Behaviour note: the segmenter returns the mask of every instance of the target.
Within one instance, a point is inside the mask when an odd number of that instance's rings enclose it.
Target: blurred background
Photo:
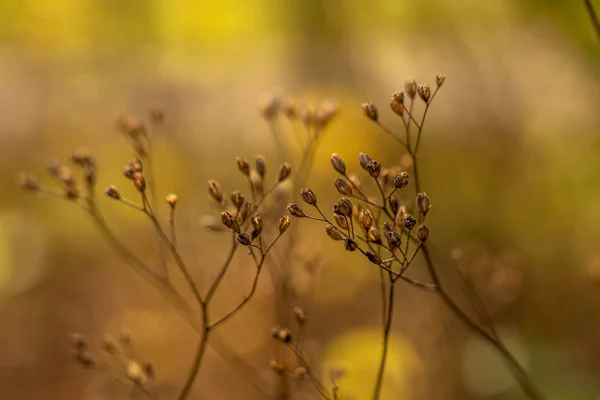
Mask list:
[[[41,198],[22,191],[14,184],[14,174],[25,169],[49,184],[45,167],[54,157],[63,160],[81,146],[92,150],[98,163],[98,187],[116,183],[127,196],[136,194],[122,175],[123,166],[135,155],[114,124],[118,115],[131,112],[146,120],[151,107],[164,109],[165,121],[154,129],[153,155],[158,199],[170,192],[179,194],[177,225],[181,252],[200,283],[213,275],[226,256],[230,238],[204,229],[202,216],[220,213],[208,200],[205,181],[216,178],[227,192],[248,189],[234,159],[265,154],[271,178],[284,160],[258,110],[259,100],[270,93],[293,97],[300,104],[320,105],[323,100],[335,99],[341,110],[323,133],[308,181],[327,210],[336,198],[329,155],[338,151],[352,170],[358,170],[357,152],[367,152],[387,166],[400,163],[404,150],[363,116],[360,104],[367,100],[379,105],[381,119],[401,133],[401,121],[388,109],[390,94],[403,89],[406,76],[434,85],[438,72],[448,77],[430,110],[420,150],[420,177],[433,205],[428,221],[434,257],[450,286],[460,270],[472,281],[505,340],[549,399],[600,399],[600,246],[599,84],[600,48],[583,1],[503,0],[476,1],[228,0],[213,2],[182,0],[0,0],[0,180],[4,188],[0,207],[0,399],[119,399],[144,397],[99,371],[82,369],[74,360],[68,335],[80,331],[97,350],[104,336],[130,332],[137,358],[152,361],[156,370],[155,388],[162,398],[173,398],[184,383],[198,336],[153,287],[134,275],[103,240],[81,209],[66,200]],[[191,398],[275,399],[281,388],[268,362],[274,356],[295,364],[269,335],[273,324],[284,325],[282,309],[302,306],[309,316],[302,342],[316,372],[327,384],[335,374],[342,398],[362,399],[370,397],[381,348],[381,312],[378,271],[363,258],[343,251],[341,244],[330,241],[319,224],[292,220],[299,225],[288,267],[294,270],[290,291],[294,293],[282,308],[269,276],[264,274],[252,303],[215,334]],[[494,353],[459,322],[434,295],[400,285],[383,399],[521,399],[525,397]],[[103,197],[100,202],[111,228],[141,257],[153,263],[153,232],[146,218]],[[215,314],[225,313],[249,290],[253,274],[251,259],[240,252],[219,290]],[[306,382],[293,381],[292,398],[319,398]],[[428,279],[420,259],[410,268],[415,277]],[[165,222],[168,208],[158,211]],[[453,292],[462,305],[461,291]]]

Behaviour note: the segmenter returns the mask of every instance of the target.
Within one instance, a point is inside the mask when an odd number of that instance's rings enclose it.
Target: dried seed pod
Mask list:
[[[431,208],[431,204],[429,198],[425,192],[422,192],[417,194],[416,203],[418,208],[421,213],[425,216]]]
[[[339,110],[339,106],[337,102],[333,101],[325,101],[321,106],[316,109],[314,113],[313,118],[315,124],[322,129],[333,119]]]
[[[230,229],[234,228],[233,227],[234,221],[235,220],[233,216],[230,211],[226,210],[222,212],[221,213],[221,220],[224,226],[225,226]]]
[[[279,337],[279,334],[282,329],[278,324],[271,329],[271,336],[276,339]]]
[[[269,363],[270,368],[275,372],[279,374],[283,374],[285,371],[285,366],[280,362],[274,358],[272,358]]]
[[[237,191],[235,191],[231,193],[230,198],[233,205],[239,210],[242,206],[243,205],[245,200],[244,196],[241,192]]]
[[[137,158],[133,158],[130,162],[129,165],[132,167],[135,172],[139,172],[142,173],[143,171],[143,163],[141,159]]]
[[[343,195],[347,196],[351,196],[352,194],[352,187],[350,183],[346,179],[342,178],[336,178],[334,184],[338,192]]]
[[[261,155],[257,155],[254,160],[255,168],[256,171],[261,178],[264,178],[266,173],[266,162],[265,158]]]
[[[348,199],[344,197],[342,197],[338,202],[338,213],[343,215],[347,217],[351,217],[353,212],[353,206],[352,202]]]
[[[409,231],[413,229],[417,222],[417,221],[413,216],[409,215],[408,214],[405,218],[404,216],[403,223],[404,227],[409,230]]]
[[[71,161],[77,165],[81,167],[91,166],[95,166],[95,161],[93,155],[88,151],[84,149],[79,149],[71,154]]]
[[[429,236],[430,231],[429,230],[429,229],[425,223],[421,223],[417,229],[416,233],[417,237],[421,242],[425,242]]]
[[[41,188],[37,181],[37,179],[32,175],[22,172],[16,176],[17,183],[22,189],[34,192],[38,192]]]
[[[389,232],[394,231],[394,229],[393,225],[387,222],[384,222],[383,227],[383,235],[386,236],[387,236]]]
[[[223,201],[223,193],[221,189],[219,184],[214,180],[209,180],[208,183],[208,192],[212,199],[218,203],[222,203]]]
[[[369,102],[367,103],[363,103],[362,106],[365,116],[372,120],[373,121],[377,122],[378,120],[378,112],[377,108],[374,104],[374,103]]]
[[[407,95],[410,99],[414,99],[417,93],[417,84],[414,78],[412,77],[408,77],[405,82],[405,91]]]
[[[146,180],[143,174],[139,172],[136,172],[133,179],[135,188],[141,193],[145,192],[146,188]]]
[[[297,367],[294,371],[294,376],[298,378],[305,378],[308,374],[307,370],[303,367]]]
[[[404,188],[408,185],[409,181],[409,177],[408,173],[404,172],[399,172],[394,178],[394,186],[399,189],[403,189]]]
[[[117,187],[113,185],[109,185],[105,190],[105,193],[107,196],[117,200],[121,198],[120,192],[118,188]]]
[[[401,243],[401,237],[396,231],[392,230],[387,233],[386,238],[388,242],[389,247],[392,248],[396,248],[400,247]]]
[[[262,232],[263,226],[263,219],[261,215],[259,214],[254,214],[251,219],[251,223],[255,231],[259,234]]]
[[[393,112],[400,116],[403,116],[404,110],[404,93],[402,92],[398,92],[393,94],[390,102],[390,106]]]
[[[335,220],[335,221],[340,228],[343,229],[347,230],[349,226],[348,223],[348,221],[346,217],[342,215],[334,213],[333,216]]]
[[[373,216],[371,210],[366,208],[364,208],[359,212],[358,219],[359,223],[362,227],[366,229],[370,227],[372,225],[373,221]]]
[[[278,182],[281,182],[285,180],[290,176],[291,172],[291,166],[290,164],[286,162],[287,163],[282,164],[278,172],[278,174],[277,178]]]
[[[131,179],[133,179],[136,172],[131,165],[126,165],[128,166],[124,167],[123,174],[126,178]]]
[[[238,167],[238,168],[243,175],[248,176],[250,175],[250,165],[247,159],[241,157],[237,157],[236,160]]]
[[[344,241],[345,249],[352,252],[356,250],[358,248],[358,244],[354,239],[350,238],[346,238]]]
[[[290,98],[285,98],[281,103],[280,109],[282,113],[283,114],[290,119],[294,119],[297,115],[298,111],[297,110],[296,105],[294,100]]]
[[[371,160],[366,166],[366,169],[371,177],[376,178],[378,178],[380,174],[382,166],[379,162],[375,160]]]
[[[171,208],[175,208],[178,202],[178,196],[175,194],[168,194],[165,199]]]
[[[249,202],[246,202],[241,208],[239,212],[240,219],[242,224],[246,222],[253,212],[253,204]]]
[[[367,252],[366,255],[369,260],[370,261],[375,264],[379,265],[382,261],[380,256],[376,254],[369,252]]]
[[[368,168],[368,164],[373,160],[372,157],[365,153],[361,153],[363,152],[359,153],[358,158],[360,166],[366,171],[369,172]]]
[[[292,332],[287,328],[283,328],[279,330],[277,337],[277,339],[285,343],[290,343],[292,340]]]
[[[77,352],[76,355],[76,359],[78,363],[82,366],[86,368],[90,368],[94,366],[96,362],[91,352],[90,352],[86,350],[85,351]]]
[[[367,240],[370,242],[377,243],[381,243],[381,235],[379,231],[376,227],[372,226],[368,229],[367,236]]]
[[[279,111],[280,105],[280,99],[278,96],[271,94],[262,99],[259,105],[259,109],[262,115],[266,120],[270,121],[276,118]]]
[[[290,203],[287,207],[289,213],[293,216],[297,218],[301,218],[306,217],[306,215],[300,205],[296,203]]]
[[[250,237],[246,234],[244,233],[240,233],[237,238],[240,244],[241,244],[244,246],[249,246],[251,245],[251,241]]]
[[[426,83],[423,84],[418,86],[418,93],[420,98],[426,103],[428,103],[430,99],[431,95],[431,91],[429,85]]]
[[[399,202],[397,196],[396,197],[393,193],[391,196],[390,194],[389,201],[390,207],[393,214],[396,215],[400,206],[399,207]]]
[[[307,189],[305,188],[300,190],[301,197],[305,203],[314,206],[317,204],[317,199],[315,194],[311,189]]]
[[[139,385],[145,385],[147,381],[147,378],[139,363],[132,360],[129,360],[126,367],[126,374],[129,379],[133,382]]]
[[[332,225],[328,225],[326,228],[326,232],[328,236],[332,239],[337,241],[345,239],[344,238],[344,236],[342,232],[336,227]]]
[[[436,84],[438,88],[442,86],[445,81],[446,77],[446,76],[442,74],[438,74],[436,77]]]
[[[291,221],[289,217],[287,216],[282,216],[279,221],[278,226],[280,234],[282,234],[289,228]]]
[[[295,307],[293,310],[296,320],[299,323],[297,324],[303,325],[306,321],[307,317],[306,314],[303,309],[299,307]]]
[[[345,162],[341,156],[337,153],[333,153],[330,158],[331,164],[334,170],[339,173],[343,175],[345,175],[346,171],[346,166]]]

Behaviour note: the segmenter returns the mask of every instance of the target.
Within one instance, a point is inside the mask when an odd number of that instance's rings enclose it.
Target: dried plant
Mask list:
[[[379,368],[374,386],[372,399],[380,399],[384,376],[394,312],[394,298],[398,283],[402,282],[439,296],[451,312],[473,332],[491,345],[503,358],[512,374],[528,397],[532,399],[542,399],[543,397],[519,362],[503,343],[485,309],[476,296],[469,296],[470,301],[478,303],[474,307],[478,320],[470,317],[466,310],[462,309],[445,288],[426,242],[430,235],[430,229],[426,223],[426,218],[432,207],[430,199],[423,189],[418,173],[418,152],[427,115],[431,104],[445,81],[445,75],[437,75],[434,93],[427,83],[418,85],[413,78],[406,79],[404,91],[393,94],[390,103],[391,110],[401,119],[404,135],[398,134],[381,121],[378,108],[372,103],[362,104],[364,115],[404,147],[407,156],[404,161],[404,167],[384,167],[381,163],[365,153],[360,153],[358,157],[359,164],[377,189],[374,195],[367,193],[358,177],[350,173],[343,158],[338,154],[331,155],[331,166],[341,176],[334,181],[335,188],[342,196],[334,206],[331,218],[318,204],[316,194],[311,189],[301,189],[301,197],[316,213],[308,213],[297,203],[288,204],[288,212],[295,218],[314,220],[326,225],[325,232],[333,240],[342,243],[346,250],[359,254],[378,267],[380,272],[383,316],[383,342]],[[419,255],[423,256],[432,282],[421,282],[406,276],[410,267]],[[401,192],[406,199],[405,190],[412,181],[416,195],[414,202],[402,204],[397,194]],[[425,104],[422,114],[419,118],[413,111],[418,100]],[[333,397],[322,393],[323,397],[329,399]]]

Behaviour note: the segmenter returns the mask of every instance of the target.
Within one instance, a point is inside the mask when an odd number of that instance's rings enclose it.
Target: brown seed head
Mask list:
[[[266,162],[265,158],[261,155],[257,155],[254,160],[255,168],[256,171],[261,178],[264,178],[266,173]]]
[[[236,161],[237,161],[238,168],[243,175],[248,176],[250,175],[250,165],[247,159],[241,157],[237,157]]]
[[[143,136],[147,133],[144,124],[135,116],[130,114],[128,115],[120,115],[117,119],[117,126],[121,131],[127,135],[132,139],[139,138],[139,136]]]
[[[334,170],[340,174],[345,175],[346,171],[346,165],[344,159],[337,153],[333,153],[330,158],[331,164]]]
[[[93,155],[88,151],[84,149],[79,149],[71,154],[71,161],[77,165],[81,167],[95,167],[95,161]]]
[[[277,339],[285,343],[290,343],[292,340],[292,332],[287,328],[283,328],[279,330],[277,337]]]
[[[220,204],[223,202],[223,193],[221,189],[219,183],[214,180],[209,180],[208,183],[208,192],[211,198],[215,201]]]
[[[281,182],[285,180],[290,176],[291,172],[291,166],[289,163],[285,162],[285,163],[281,165],[278,174],[277,178],[278,182]]]
[[[378,161],[374,160],[372,160],[366,165],[366,169],[371,177],[376,178],[378,178],[380,174],[382,166],[381,165]]]
[[[409,231],[413,229],[417,222],[417,221],[413,216],[409,215],[407,215],[403,220],[403,224],[405,228],[409,230]]]
[[[300,120],[305,127],[306,128],[310,127],[314,119],[314,111],[309,107],[302,107],[299,112],[298,116]]]
[[[401,238],[399,234],[394,230],[392,230],[387,233],[386,238],[388,242],[389,247],[392,248],[399,248],[401,244]]]
[[[345,249],[352,252],[356,250],[358,248],[358,244],[354,239],[350,238],[346,238],[344,241]]]
[[[178,202],[178,196],[175,194],[168,194],[165,199],[165,200],[170,207],[174,209]]]
[[[368,241],[375,243],[381,243],[381,235],[377,228],[373,226],[371,226],[368,231],[367,233],[367,237]]]
[[[317,204],[317,199],[315,193],[310,189],[305,188],[300,190],[301,197],[305,203],[314,206]]]
[[[334,219],[338,226],[342,229],[347,230],[349,226],[348,223],[348,221],[346,217],[342,215],[334,213],[333,215]]]
[[[371,210],[366,208],[363,208],[359,213],[358,220],[362,228],[368,229],[372,225],[373,221],[373,216]]]
[[[423,83],[425,84],[419,85],[418,90],[419,97],[426,103],[428,103],[431,97],[431,91],[429,86],[427,83]]]
[[[322,129],[336,116],[339,109],[339,104],[335,101],[325,101],[320,107],[315,110],[314,114],[313,119],[316,125]]]
[[[328,236],[332,239],[337,241],[345,239],[344,238],[344,236],[342,232],[336,227],[332,225],[328,225],[326,228],[326,232]]]
[[[105,189],[105,193],[107,196],[117,200],[119,200],[121,197],[119,189],[115,186],[114,185],[110,185]]]
[[[414,78],[412,77],[408,77],[405,82],[405,91],[407,95],[410,99],[414,99],[417,93],[417,84]]]
[[[291,221],[289,217],[287,216],[282,216],[279,221],[278,226],[280,234],[282,234],[289,228]]]
[[[231,193],[230,198],[233,205],[239,210],[242,206],[243,205],[245,200],[244,196],[241,192],[237,191],[235,191]]]
[[[253,204],[249,202],[246,202],[241,208],[239,214],[241,221],[242,224],[246,222],[253,212]]]
[[[431,204],[429,198],[425,192],[422,192],[417,194],[416,203],[418,208],[421,213],[425,216],[431,208]]]
[[[146,186],[146,180],[143,174],[137,171],[134,175],[133,179],[134,185],[137,190],[142,193],[145,192]]]
[[[230,211],[226,210],[222,212],[221,213],[221,222],[222,220],[223,225],[230,229],[234,228],[233,227],[234,222],[234,218]]]
[[[429,230],[429,229],[425,223],[421,223],[417,229],[416,233],[417,237],[421,242],[425,242],[429,236],[430,231]]]
[[[270,121],[277,117],[280,107],[280,97],[271,94],[262,99],[259,105],[259,109],[262,115],[266,120]]]
[[[403,189],[404,188],[408,185],[409,181],[409,177],[408,173],[404,172],[399,172],[394,178],[394,186],[399,189]]]
[[[250,236],[244,233],[240,233],[237,238],[240,244],[241,244],[244,246],[249,246],[251,245],[251,241]]]
[[[126,368],[126,374],[129,379],[136,384],[143,386],[147,383],[147,378],[140,364],[132,360],[128,360]]]
[[[143,164],[142,160],[138,158],[135,158],[131,160],[129,164],[133,169],[136,172],[143,172]]]
[[[352,194],[352,187],[350,183],[346,179],[342,178],[336,178],[334,184],[338,192],[343,195],[347,196],[351,196]]]
[[[368,260],[373,263],[378,265],[382,263],[381,257],[376,254],[369,252],[366,253]]]
[[[254,214],[251,219],[251,223],[255,231],[259,233],[262,232],[263,226],[263,219],[261,215],[259,214]]]
[[[281,103],[281,107],[280,107],[282,114],[283,114],[290,119],[293,119],[297,117],[297,113],[298,113],[295,101],[294,100],[290,98],[285,98]]]
[[[404,108],[404,93],[402,92],[398,92],[393,94],[390,102],[390,106],[393,112],[400,116],[403,116]]]
[[[358,158],[360,166],[366,171],[369,172],[368,168],[368,164],[373,160],[372,157],[367,154],[363,153],[359,153]]]
[[[378,120],[378,112],[377,108],[374,103],[369,102],[367,103],[363,103],[362,106],[365,116],[373,121],[377,122]]]
[[[126,178],[134,180],[133,179],[136,172],[131,165],[128,165],[124,168],[123,173],[123,174]]]
[[[290,203],[287,207],[289,213],[293,216],[297,218],[302,218],[306,217],[306,215],[300,205],[296,203]]]
[[[36,179],[33,175],[26,173],[22,172],[16,175],[16,179],[17,183],[22,189],[34,192],[38,192],[41,188]]]
[[[438,88],[442,86],[445,81],[446,77],[446,76],[442,74],[438,74],[436,77],[436,84]]]
[[[306,321],[307,317],[306,314],[303,309],[299,307],[295,307],[293,310],[296,320],[299,323],[297,324],[303,325]]]
[[[352,202],[348,199],[344,197],[342,197],[338,202],[338,208],[339,214],[341,214],[347,217],[351,217],[353,212],[353,206]]]
[[[390,194],[389,201],[390,207],[394,215],[397,214],[399,207],[399,202],[397,196],[396,197],[393,193],[391,196]]]
[[[300,378],[305,378],[308,374],[306,368],[302,367],[297,367],[294,371],[294,373],[295,377]]]
[[[272,370],[278,374],[282,374],[285,372],[285,368],[284,364],[280,362],[274,358],[272,358],[269,363],[269,365]]]

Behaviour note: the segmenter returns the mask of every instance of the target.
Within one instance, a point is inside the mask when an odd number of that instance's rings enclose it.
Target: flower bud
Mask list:
[[[366,116],[373,121],[377,122],[378,120],[378,112],[377,108],[374,104],[369,102],[370,103],[363,103],[362,105],[365,116]]]
[[[334,170],[343,175],[345,175],[346,171],[346,166],[345,162],[341,156],[337,153],[333,153],[335,154],[332,154],[330,159],[332,167],[334,168]]]
[[[377,228],[373,226],[371,226],[368,231],[367,234],[367,238],[369,242],[377,243],[381,243],[381,235]]]
[[[249,246],[251,245],[251,241],[250,237],[246,234],[244,233],[240,233],[237,238],[240,244],[241,244],[244,246]]]
[[[353,206],[352,202],[348,199],[344,197],[341,197],[338,203],[338,207],[339,211],[338,213],[347,217],[351,217],[353,212]]]
[[[369,163],[373,160],[368,154],[363,153],[359,153],[358,158],[360,166],[366,171],[369,172],[367,167]]]
[[[145,191],[146,187],[146,180],[143,174],[139,172],[136,172],[133,179],[134,183],[134,185],[138,191],[143,193]]]
[[[222,192],[219,184],[214,180],[209,180],[208,183],[208,192],[212,199],[219,203],[222,203],[223,199],[223,192]]]
[[[430,210],[431,206],[430,200],[425,192],[422,192],[417,194],[417,196],[416,200],[417,206],[421,213],[425,216],[428,212]]]
[[[425,84],[419,85],[418,90],[419,97],[426,103],[428,103],[430,99],[431,95],[430,87],[427,83],[423,83]]]
[[[380,256],[376,254],[369,252],[366,253],[368,260],[373,263],[378,265],[381,264],[382,261]]]
[[[286,328],[282,328],[284,329],[280,329],[278,333],[276,338],[281,341],[285,343],[290,343],[292,340],[292,334],[290,330]]]
[[[354,239],[350,238],[346,238],[344,241],[345,249],[352,252],[356,250],[358,248],[358,244]]]
[[[391,210],[394,215],[397,214],[399,207],[399,202],[397,196],[396,197],[393,193],[389,198],[389,202]]]
[[[405,82],[405,91],[407,95],[410,99],[414,99],[416,95],[417,91],[417,84],[413,77],[408,77]]]
[[[135,172],[139,172],[142,173],[143,171],[143,163],[141,159],[137,158],[133,158],[130,162],[129,165],[132,167]]]
[[[425,223],[421,223],[417,229],[416,233],[417,237],[421,242],[425,242],[429,236],[430,231],[429,230],[429,229]]]
[[[407,186],[409,181],[409,177],[408,173],[404,172],[401,172],[395,176],[394,179],[394,186],[399,189],[403,189]]]
[[[223,224],[223,225],[230,229],[234,228],[233,227],[234,221],[235,220],[233,216],[230,211],[226,210],[226,211],[221,212],[221,220]]]
[[[279,221],[278,226],[280,234],[282,234],[289,228],[291,221],[289,217],[287,216],[282,216]]]
[[[400,116],[403,116],[404,108],[404,93],[402,92],[398,92],[393,94],[390,102],[390,106],[393,112]]]
[[[244,203],[245,199],[242,193],[238,191],[235,191],[231,193],[230,198],[233,205],[239,210],[242,206]]]
[[[255,169],[258,174],[261,178],[264,178],[266,173],[266,162],[265,158],[261,155],[257,155],[254,162],[255,164]]]
[[[442,74],[438,74],[436,77],[436,84],[438,88],[442,86],[445,81],[446,77],[446,76]]]
[[[240,157],[236,159],[238,167],[240,171],[243,175],[248,176],[250,175],[250,166],[248,160],[244,158]]]
[[[392,248],[396,248],[400,247],[401,243],[401,237],[396,231],[392,230],[387,233],[386,238],[388,242],[389,247]]]
[[[315,193],[310,189],[308,189],[304,188],[306,189],[301,189],[300,193],[302,198],[304,202],[310,205],[315,206],[317,203],[317,199]]]
[[[269,95],[262,99],[259,105],[259,110],[262,115],[266,120],[270,121],[276,118],[279,111],[280,104],[280,100],[278,96],[274,95]]]
[[[366,166],[366,169],[371,177],[375,178],[379,177],[381,170],[382,166],[379,162],[375,160],[371,160]]]
[[[278,374],[283,374],[285,371],[285,366],[280,362],[274,358],[272,358],[269,363],[269,365],[272,370]]]
[[[334,213],[334,215],[333,216],[338,226],[342,229],[343,229],[347,230],[349,226],[348,227],[348,222],[347,218],[342,215]]]
[[[307,318],[306,314],[303,309],[299,307],[295,307],[293,311],[297,322],[301,325],[305,323]]]
[[[373,216],[371,210],[366,208],[363,208],[359,213],[358,220],[361,226],[362,227],[366,229],[370,227],[372,225],[373,221]]]
[[[408,214],[405,218],[404,216],[403,223],[404,227],[409,230],[409,231],[413,229],[417,222],[417,221],[413,216],[409,215]]]
[[[342,178],[337,178],[334,183],[335,186],[338,192],[343,195],[347,196],[351,196],[352,194],[352,187],[350,183],[346,179]]]
[[[328,236],[332,239],[337,241],[345,239],[344,238],[344,236],[342,232],[336,227],[332,225],[328,225],[326,228],[326,232]]]
[[[251,219],[251,223],[255,231],[259,234],[262,232],[263,226],[263,219],[261,215],[259,214],[254,214]]]
[[[281,182],[285,180],[290,176],[291,172],[291,166],[290,164],[286,162],[287,163],[282,164],[278,172],[278,176],[277,178],[278,182]]]
[[[253,204],[249,202],[246,202],[241,208],[239,213],[241,220],[241,224],[245,223],[253,212]]]
[[[297,218],[302,218],[306,217],[306,215],[300,205],[296,203],[290,203],[287,207],[289,213],[293,216]]]
[[[178,196],[175,194],[168,194],[165,199],[171,208],[175,208],[176,205],[178,201]]]

